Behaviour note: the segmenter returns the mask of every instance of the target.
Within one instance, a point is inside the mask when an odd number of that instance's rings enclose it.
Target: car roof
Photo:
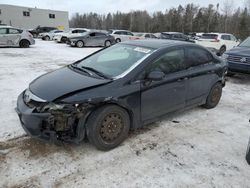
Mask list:
[[[161,39],[152,39],[148,40],[132,40],[124,42],[121,43],[124,44],[125,44],[137,46],[148,48],[158,49],[166,47],[181,46],[186,45],[199,46],[199,45],[192,43],[180,41],[171,40]]]

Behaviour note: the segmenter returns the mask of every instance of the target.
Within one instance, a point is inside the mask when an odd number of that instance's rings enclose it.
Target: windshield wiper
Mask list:
[[[112,79],[110,77],[99,71],[91,67],[82,66],[80,67],[86,70],[92,71],[93,72],[99,76],[104,78],[107,79]]]
[[[79,67],[75,64],[71,64],[70,67],[73,67],[71,68],[76,69],[82,72],[84,72],[90,75],[91,76],[93,76],[92,72],[85,69],[86,68]]]

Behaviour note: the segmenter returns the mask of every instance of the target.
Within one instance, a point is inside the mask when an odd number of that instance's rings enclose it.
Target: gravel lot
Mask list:
[[[245,160],[245,153],[250,133],[250,125],[249,121],[250,115],[250,76],[236,76],[229,78],[220,103],[216,109],[208,110],[199,107],[189,110],[172,114],[165,119],[148,126],[142,129],[131,132],[129,137],[120,147],[108,152],[102,152],[97,150],[86,141],[78,145],[68,144],[57,146],[37,141],[26,136],[21,127],[17,116],[14,110],[18,94],[28,87],[29,82],[38,76],[73,62],[99,49],[97,48],[85,48],[81,49],[71,48],[63,44],[59,44],[37,40],[37,44],[28,49],[10,48],[0,48],[0,180],[0,187],[42,187],[46,188],[55,187],[154,187],[237,187],[241,188],[250,187],[250,169]]]

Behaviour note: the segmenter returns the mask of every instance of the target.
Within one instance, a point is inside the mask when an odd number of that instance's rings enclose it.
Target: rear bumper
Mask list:
[[[250,74],[250,64],[242,63],[240,63],[228,62],[228,68],[229,72],[234,72],[238,73],[237,72],[241,73]]]

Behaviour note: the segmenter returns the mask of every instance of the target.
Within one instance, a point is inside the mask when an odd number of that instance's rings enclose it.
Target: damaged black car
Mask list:
[[[219,103],[222,93],[222,89],[225,85],[225,77],[227,70],[227,64],[203,47],[191,43],[163,40],[140,40],[136,41],[129,41],[106,48],[92,54],[72,64],[37,78],[30,84],[28,89],[21,93],[18,98],[16,110],[24,129],[30,136],[54,142],[62,141],[80,143],[85,137],[100,150],[109,150],[119,145],[128,135],[129,130],[139,128],[145,125],[156,121],[171,112],[201,105],[206,108],[213,108]]]

